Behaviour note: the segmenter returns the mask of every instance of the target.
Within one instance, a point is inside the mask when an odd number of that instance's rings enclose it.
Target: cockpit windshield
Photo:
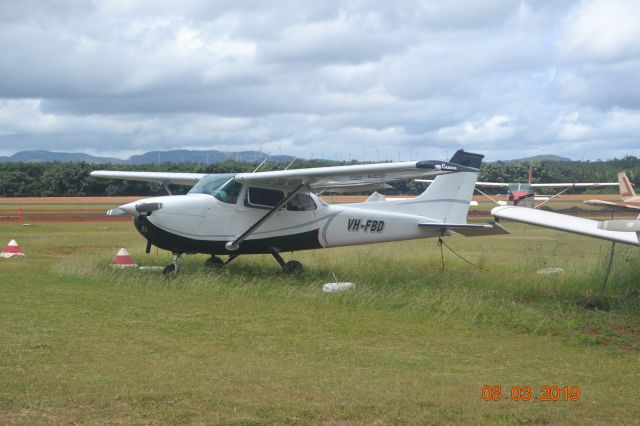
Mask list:
[[[188,193],[189,194],[208,194],[223,202],[232,204],[236,203],[242,187],[242,184],[235,181],[235,174],[215,174],[206,176],[196,183]]]
[[[531,185],[522,183],[512,183],[510,184],[509,185],[509,189],[511,192],[520,191],[526,191],[531,192]]]

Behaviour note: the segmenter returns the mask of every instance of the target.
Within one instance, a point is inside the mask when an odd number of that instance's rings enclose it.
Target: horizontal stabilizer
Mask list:
[[[510,234],[507,230],[500,225],[494,222],[481,224],[470,224],[466,223],[462,224],[444,223],[422,222],[418,226],[428,228],[439,229],[444,233],[445,231],[450,230],[468,237],[479,236],[497,235]]]
[[[578,234],[587,236],[631,245],[640,246],[640,234],[636,232],[623,232],[601,229],[601,222],[584,218],[523,207],[511,206],[503,206],[499,207],[495,207],[491,212],[496,218],[512,220],[529,224]]]

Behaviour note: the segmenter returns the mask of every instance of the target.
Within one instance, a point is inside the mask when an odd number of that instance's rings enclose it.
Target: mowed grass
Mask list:
[[[145,242],[128,223],[40,223],[28,228],[0,223],[0,245],[15,237],[28,255],[23,259],[0,259],[0,423],[249,423],[409,424],[424,423],[634,423],[640,419],[640,250],[618,246],[609,285],[599,293],[610,243],[506,222],[513,235],[485,238],[448,237],[445,242],[461,256],[484,269],[479,271],[444,248],[444,271],[436,239],[286,254],[304,263],[308,271],[299,277],[283,276],[271,256],[242,256],[217,273],[203,267],[206,256],[186,256],[179,275],[169,281],[154,273],[112,269],[109,264],[119,246],[128,248],[140,265],[165,265],[170,260],[166,252],[143,254]],[[541,386],[580,386],[580,401],[541,401]],[[335,279],[356,282],[357,290],[349,293],[323,294],[322,285]],[[531,385],[534,399],[525,402],[507,399],[513,385]],[[485,402],[480,394],[484,385],[502,386],[504,400]],[[596,298],[611,309],[607,311],[583,309],[575,301]],[[562,267],[562,274],[537,274],[541,268]]]

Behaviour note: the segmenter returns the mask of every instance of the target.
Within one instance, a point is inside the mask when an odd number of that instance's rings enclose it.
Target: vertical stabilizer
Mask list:
[[[414,211],[413,213],[432,218],[441,220],[448,223],[466,223],[466,219],[478,175],[478,172],[460,172],[451,174],[437,176],[432,184],[420,195],[414,199],[415,207],[419,207],[419,210]]]
[[[449,223],[466,223],[466,219],[479,171],[466,171],[441,175],[437,176],[425,191],[414,199],[400,203],[393,207],[394,211],[423,216],[443,221]],[[479,170],[483,156],[481,154],[469,153],[460,150],[452,158],[449,162]]]
[[[620,193],[622,200],[627,200],[625,199],[636,197],[636,195],[633,189],[632,185],[624,171],[618,174],[618,178]]]

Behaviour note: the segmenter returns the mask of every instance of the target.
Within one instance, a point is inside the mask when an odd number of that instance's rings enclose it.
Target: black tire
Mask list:
[[[218,270],[216,269],[221,269],[224,265],[224,261],[216,256],[212,256],[205,261],[205,266],[208,268]]]
[[[162,274],[166,276],[168,276],[176,273],[176,265],[172,263],[172,264],[167,265],[163,270]]]
[[[304,269],[303,265],[300,262],[293,260],[286,263],[282,271],[286,274],[298,274],[303,273]]]

